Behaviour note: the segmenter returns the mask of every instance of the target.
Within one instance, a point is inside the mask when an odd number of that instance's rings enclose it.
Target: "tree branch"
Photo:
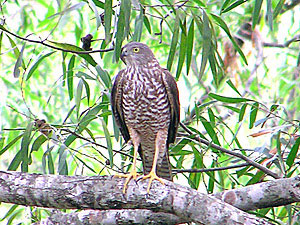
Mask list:
[[[42,224],[42,225],[65,224],[67,220],[69,222],[66,224],[86,225],[100,225],[107,224],[111,225],[128,224],[174,224],[178,224],[187,222],[172,214],[158,212],[154,212],[150,210],[144,209],[128,209],[124,210],[83,210],[79,212],[65,213],[57,210],[56,212],[52,213],[52,215],[46,219],[42,219],[40,223],[35,223],[34,225]]]
[[[242,159],[256,168],[262,171],[268,175],[272,176],[273,178],[277,179],[281,178],[279,175],[273,172],[267,168],[260,164],[252,160],[246,156],[238,152],[231,151],[214,144],[206,140],[199,137],[200,136],[194,136],[193,139],[210,147],[225,153],[239,158]],[[181,127],[188,133],[191,135],[194,134],[191,130],[182,123],[180,123]]]
[[[12,203],[21,205],[69,209],[98,209],[102,210],[111,209],[148,209],[157,212],[161,212],[173,214],[185,221],[191,221],[197,224],[254,224],[272,224],[265,220],[244,212],[230,205],[210,196],[200,193],[195,190],[165,180],[165,186],[157,181],[153,181],[149,194],[147,194],[148,180],[130,181],[126,194],[123,194],[122,191],[125,179],[114,178],[111,176],[96,176],[92,177],[80,176],[46,175],[24,173],[11,171],[3,172],[0,171],[0,202]]]

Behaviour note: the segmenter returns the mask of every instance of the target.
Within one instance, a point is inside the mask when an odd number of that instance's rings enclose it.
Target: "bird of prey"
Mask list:
[[[130,179],[137,179],[136,162],[138,152],[143,162],[143,171],[144,175],[142,179],[149,179],[147,191],[149,193],[152,181],[157,180],[164,184],[162,178],[172,181],[172,174],[168,150],[169,144],[174,142],[179,122],[180,112],[179,98],[177,85],[175,80],[168,70],[161,67],[158,62],[153,53],[147,45],[136,42],[130,42],[122,48],[121,57],[122,61],[126,64],[126,68],[120,71],[117,75],[113,86],[111,95],[112,111],[116,122],[126,142],[132,141],[134,148],[133,166],[132,171],[128,174],[116,176],[126,178],[122,193],[125,193]]]

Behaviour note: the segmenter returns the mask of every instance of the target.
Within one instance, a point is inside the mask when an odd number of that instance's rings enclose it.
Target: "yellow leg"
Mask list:
[[[123,193],[125,194],[127,189],[128,184],[132,178],[133,179],[136,180],[138,175],[136,171],[136,163],[138,150],[139,144],[140,143],[138,134],[132,129],[130,129],[130,135],[132,139],[134,147],[134,155],[133,160],[132,171],[128,174],[118,174],[113,177],[123,178],[127,178],[126,179],[123,189]]]
[[[156,173],[157,159],[158,161],[159,152],[161,148],[165,148],[166,137],[165,139],[164,136],[165,136],[164,134],[165,130],[162,130],[157,133],[155,147],[155,151],[152,168],[149,174],[143,177],[142,179],[149,179],[149,185],[148,183],[147,193],[149,193],[152,181],[154,180],[158,180],[159,181],[164,185],[163,179],[158,177]]]

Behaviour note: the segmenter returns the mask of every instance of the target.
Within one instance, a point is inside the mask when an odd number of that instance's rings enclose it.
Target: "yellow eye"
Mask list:
[[[133,52],[136,53],[138,53],[140,49],[138,48],[133,48]]]

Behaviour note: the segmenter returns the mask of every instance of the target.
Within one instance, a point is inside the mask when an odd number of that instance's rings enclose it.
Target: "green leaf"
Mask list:
[[[72,55],[68,64],[67,77],[67,83],[68,87],[69,99],[72,100],[73,98],[73,74],[74,74],[73,70],[75,62],[75,55]]]
[[[102,125],[106,140],[107,144],[108,151],[109,155],[109,159],[111,168],[113,167],[113,152],[111,138],[106,124],[103,119],[101,119]]]
[[[81,51],[85,51],[85,50],[77,46],[71,44],[55,42],[53,41],[48,41],[56,47],[66,50],[79,52]],[[84,59],[91,65],[94,67],[98,64],[97,63],[93,58],[92,56],[88,54],[85,54],[75,53],[79,56]]]
[[[58,167],[58,171],[59,175],[68,175],[68,170],[67,163],[66,159],[68,155],[68,152],[66,151],[66,147],[67,146],[63,145],[59,148],[59,152]]]
[[[95,16],[97,29],[100,27],[101,23],[99,14],[97,9],[96,6],[92,0],[88,0],[90,6],[93,11]]]
[[[225,0],[222,5],[221,9],[220,14],[224,11],[225,7],[226,9],[227,7],[231,2],[233,0]]]
[[[186,72],[187,76],[189,73],[191,62],[193,49],[194,37],[194,19],[192,19],[192,20],[189,27],[188,32],[187,39],[186,56],[186,67],[187,73]]]
[[[227,97],[218,95],[213,93],[209,93],[209,96],[219,101],[227,103],[238,103],[250,101],[254,101],[253,100],[245,98],[239,98]]]
[[[299,150],[300,141],[300,137],[298,137],[291,149],[291,150],[288,155],[286,162],[289,167],[291,167],[294,163],[296,157]]]
[[[223,11],[223,7],[221,13],[225,13],[230,11],[240,5],[248,1],[246,0],[238,0],[236,1],[229,6],[225,9]]]
[[[102,69],[100,66],[101,65],[98,65],[95,67],[97,72],[99,76],[103,82],[107,89],[110,89],[111,85],[112,85],[110,76],[109,75],[107,71]]]
[[[237,43],[236,42],[234,38],[232,36],[228,27],[224,21],[218,16],[213,14],[210,15],[213,17],[213,18],[217,23],[225,32],[231,41],[233,45],[239,54],[242,58],[245,64],[248,65],[247,60],[244,54]]]
[[[186,54],[186,46],[187,42],[186,31],[186,21],[184,21],[183,28],[183,29],[181,33],[180,45],[179,54],[177,69],[176,74],[176,79],[177,81],[181,73],[185,58]]]
[[[125,10],[124,1],[121,1],[120,10],[118,18],[117,26],[116,37],[115,49],[114,53],[115,61],[118,62],[121,52],[122,43],[124,38],[125,20]]]
[[[1,31],[0,34],[0,55],[1,57],[1,53],[2,41],[3,35],[3,31]]]
[[[39,57],[38,58],[34,63],[32,67],[30,68],[26,78],[26,81],[29,80],[29,79],[37,68],[40,63],[47,57],[53,54],[55,51],[48,53]]]
[[[90,91],[89,84],[85,81],[83,77],[81,77],[81,79],[85,87],[86,92],[87,96],[88,105],[89,105],[90,99]]]
[[[200,69],[199,75],[199,79],[201,79],[204,73],[207,63],[209,56],[211,53],[211,43],[212,35],[211,30],[209,26],[209,20],[204,10],[203,13],[203,21],[202,25],[198,20],[196,20],[197,24],[199,30],[202,35],[203,42],[202,49],[202,55]],[[194,17],[195,19],[195,16]]]
[[[239,121],[240,123],[243,119],[245,114],[246,108],[248,104],[246,103],[244,104],[243,104],[240,110],[239,117]]]
[[[200,120],[202,123],[209,136],[210,136],[213,142],[214,143],[220,146],[220,142],[219,141],[217,135],[214,130],[210,122],[207,121],[204,117],[200,116]]]
[[[10,44],[13,49],[13,50],[15,57],[15,58],[19,58],[20,52],[15,43],[10,37],[11,36],[5,35],[8,37]],[[22,62],[22,67],[25,71],[25,65],[23,61]],[[0,25],[5,31],[6,29],[4,27]]]
[[[258,110],[259,104],[260,103],[256,102],[252,105],[250,113],[250,118],[249,129],[252,129],[254,125],[256,118]]]
[[[0,155],[2,155],[4,153],[14,145],[23,135],[23,133],[21,134],[16,137],[10,142],[2,149],[1,148]]]
[[[144,24],[150,35],[152,33],[151,26],[150,22],[147,16],[145,14],[143,18],[144,18]]]
[[[108,44],[111,40],[111,33],[110,35],[111,26],[112,10],[112,0],[105,0],[104,7],[104,18],[105,34],[105,43]]]
[[[7,212],[0,220],[1,221],[2,221],[10,216],[15,210],[19,205],[15,205],[17,204],[14,205],[11,207],[10,208]]]
[[[36,151],[37,151],[44,142],[48,140],[46,136],[45,138],[45,135],[41,134],[43,135],[41,135],[37,138],[36,139],[33,143],[31,148],[31,152]]]
[[[272,4],[272,0],[267,0],[267,16],[268,24],[270,28],[271,31],[273,31],[273,17]]]
[[[130,30],[130,24],[131,8],[131,0],[122,0],[123,3],[124,1],[124,9],[125,9],[124,11],[125,25],[124,37],[128,38],[128,37]],[[141,11],[144,11],[144,9],[140,5]]]
[[[282,8],[284,5],[285,0],[280,0],[276,6],[273,13],[273,19],[274,19],[279,15],[281,10],[282,10]]]
[[[229,78],[226,82],[238,95],[242,97],[242,96],[234,85],[230,79]]]
[[[215,126],[215,116],[211,108],[208,108],[208,113],[211,125],[214,126]]]
[[[26,42],[25,42],[22,47],[21,51],[18,58],[17,59],[16,64],[15,64],[13,73],[15,78],[18,78],[20,74],[20,68],[22,67],[23,57],[23,53],[25,48]]]
[[[80,79],[77,86],[75,98],[76,109],[77,113],[77,119],[80,111],[80,109],[81,99],[83,87],[83,81]]]
[[[6,170],[12,171],[16,171],[20,164],[23,158],[22,154],[23,154],[22,150],[19,150],[16,155],[15,155],[13,159],[8,167],[8,169]]]
[[[66,79],[67,75],[67,71],[66,66],[67,68],[66,63],[66,57],[67,53],[66,52],[62,52],[62,65],[63,77],[63,81],[62,86],[65,86]]]
[[[24,133],[21,143],[21,148],[20,152],[21,152],[22,161],[21,168],[22,172],[28,172],[29,158],[29,151],[28,153],[29,146],[31,139],[31,133],[33,128],[33,124],[35,123],[29,123]]]
[[[144,16],[144,12],[142,6],[140,6],[140,13],[138,17],[136,18],[135,22],[135,26],[134,33],[132,39],[133,41],[140,42],[143,29]]]
[[[178,40],[179,32],[179,18],[180,17],[176,16],[176,19],[174,24],[173,35],[172,37],[170,49],[168,57],[167,65],[167,69],[170,71],[171,71],[172,63],[173,65],[174,57],[176,52],[176,48]]]
[[[254,29],[259,20],[261,8],[263,0],[255,0],[255,4],[253,12],[252,21],[252,29]]]

